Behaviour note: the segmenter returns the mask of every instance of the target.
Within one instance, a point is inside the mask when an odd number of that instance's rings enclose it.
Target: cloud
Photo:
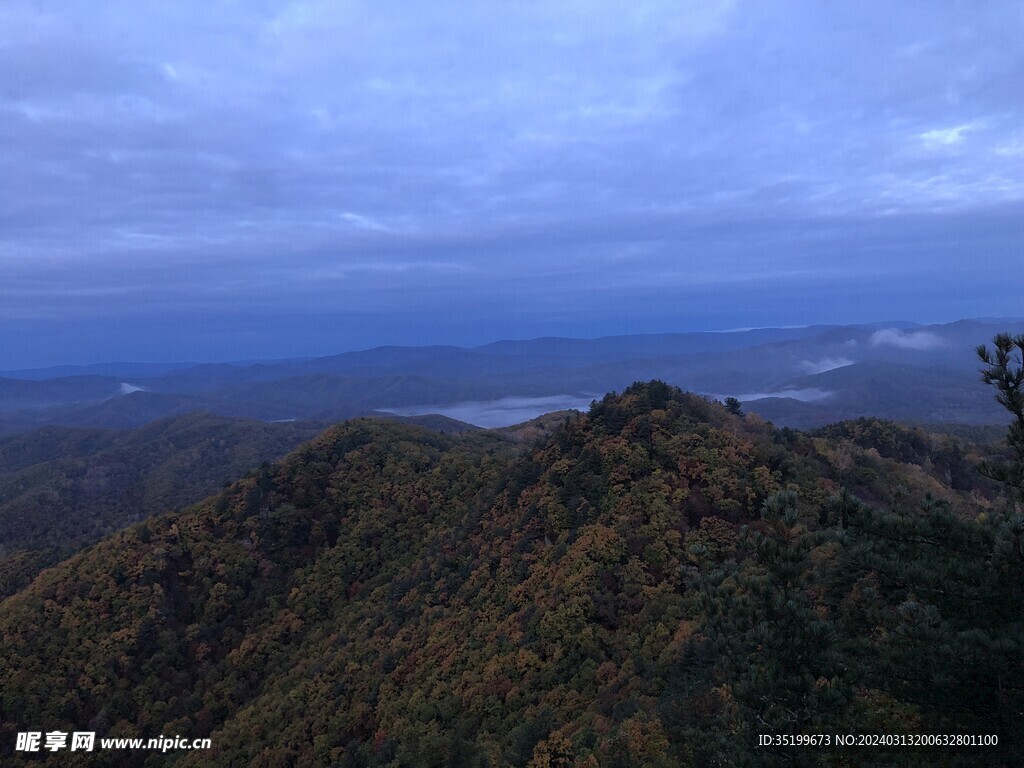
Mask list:
[[[149,391],[144,387],[125,382],[120,384],[119,391],[120,395],[125,395],[142,391]]]
[[[932,149],[955,145],[961,143],[964,139],[964,135],[967,131],[972,130],[975,126],[971,124],[965,124],[957,126],[943,129],[934,129],[920,134],[920,138],[926,147]]]
[[[847,358],[839,357],[829,357],[816,361],[804,360],[800,361],[799,365],[802,370],[809,374],[817,374],[854,364],[855,361]]]
[[[108,2],[102,12],[73,0],[5,0],[0,15],[0,317],[105,316],[111,312],[178,311],[183,319],[208,307],[273,315],[366,308],[383,316],[394,306],[445,306],[468,327],[484,326],[488,311],[543,304],[553,318],[579,315],[578,326],[597,322],[604,307],[622,306],[624,319],[690,298],[693,284],[707,285],[708,308],[685,322],[703,327],[818,322],[834,305],[817,299],[829,285],[852,317],[896,271],[916,275],[915,283],[888,302],[905,308],[907,291],[928,292],[928,279],[949,280],[967,253],[984,251],[991,274],[1012,270],[1019,238],[981,220],[1024,202],[1020,44],[1006,32],[1020,26],[1017,4],[993,0],[967,12],[960,6],[906,3],[880,14],[864,4],[781,1],[574,0],[416,3],[409,1]],[[748,308],[724,318],[717,286],[811,295],[786,319]],[[82,287],[106,291],[116,285],[133,298],[120,305],[66,293]],[[457,263],[455,270],[387,270],[387,264]],[[937,213],[947,231],[922,242]],[[465,314],[466,297],[479,297],[480,309]],[[382,264],[374,276],[357,267],[370,261]],[[858,298],[842,298],[842,289],[856,283]]]
[[[873,333],[870,338],[870,343],[874,346],[889,346],[900,349],[923,351],[944,347],[947,343],[939,336],[933,333],[925,331],[903,331],[896,329],[883,329]]]

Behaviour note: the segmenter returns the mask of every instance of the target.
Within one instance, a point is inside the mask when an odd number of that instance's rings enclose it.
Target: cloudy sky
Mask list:
[[[1024,313],[1019,280],[1024,254],[1024,8],[1017,2],[780,2],[761,0],[435,0],[337,0],[333,2],[4,0],[0,7],[0,368],[109,360],[214,360],[323,354],[387,343],[481,343],[495,339],[903,319],[927,322]]]

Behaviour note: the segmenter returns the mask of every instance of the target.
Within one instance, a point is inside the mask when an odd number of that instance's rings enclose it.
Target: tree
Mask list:
[[[851,691],[843,678],[846,662],[839,654],[839,642],[832,619],[816,605],[812,550],[826,542],[832,533],[810,530],[798,507],[798,495],[790,490],[771,494],[762,505],[761,520],[744,531],[739,544],[752,555],[733,570],[704,560],[706,550],[698,543],[690,551],[703,565],[695,581],[705,622],[688,649],[687,669],[681,672],[685,693],[675,716],[687,719],[680,732],[688,744],[694,764],[745,765],[800,765],[802,747],[784,747],[754,756],[751,750],[759,733],[819,733],[831,728],[845,729]]]
[[[725,399],[724,404],[727,411],[732,414],[738,416],[743,416],[743,412],[741,403],[737,398],[729,396]]]
[[[999,334],[994,339],[994,350],[989,350],[984,344],[977,348],[978,357],[987,367],[981,370],[983,382],[996,387],[996,400],[1014,415],[1014,419],[1008,430],[1007,441],[1012,453],[1012,462],[998,464],[987,462],[980,468],[984,474],[1017,489],[1020,496],[1024,500],[1024,334],[1013,337],[1008,334]]]

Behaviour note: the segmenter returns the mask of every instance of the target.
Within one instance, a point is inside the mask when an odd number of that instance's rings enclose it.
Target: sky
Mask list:
[[[115,360],[226,360],[320,355],[387,344],[479,344],[502,338],[603,335],[900,319],[924,322],[1023,314],[1019,278],[1024,256],[1024,8],[1019,2],[796,2],[765,0],[268,1],[6,0],[0,6],[0,369]]]

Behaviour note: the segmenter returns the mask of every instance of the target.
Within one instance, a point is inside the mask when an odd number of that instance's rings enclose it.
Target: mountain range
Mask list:
[[[752,329],[731,332],[619,336],[585,340],[556,338],[497,342],[478,347],[383,347],[325,357],[272,361],[190,365],[121,363],[8,372],[0,376],[0,433],[16,433],[49,424],[104,428],[137,428],[156,419],[198,411],[267,421],[336,420],[385,411],[405,415],[442,413],[485,427],[515,423],[548,410],[586,407],[605,392],[620,391],[634,381],[656,379],[717,398],[736,397],[754,411],[783,426],[810,427],[866,415],[927,423],[993,424],[1006,422],[997,405],[978,396],[976,346],[990,340],[997,332],[1024,332],[1024,321],[988,319],[933,325],[891,322],[866,325]]]

